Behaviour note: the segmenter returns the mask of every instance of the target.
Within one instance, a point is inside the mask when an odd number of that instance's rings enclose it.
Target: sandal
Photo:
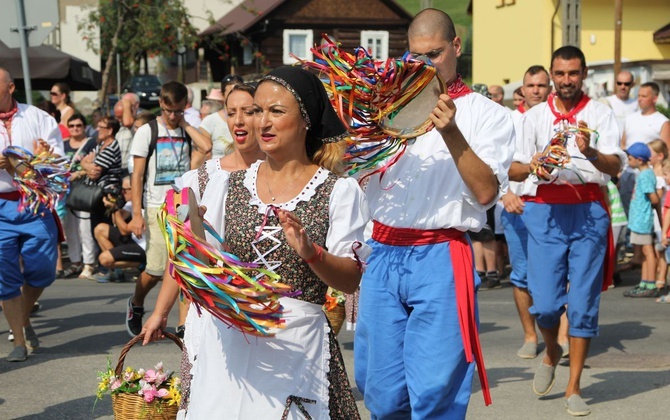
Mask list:
[[[83,270],[83,264],[81,263],[72,263],[67,269],[63,270],[63,278],[68,278],[73,276],[79,273]]]
[[[656,302],[659,303],[670,303],[670,295],[663,295],[656,299]]]

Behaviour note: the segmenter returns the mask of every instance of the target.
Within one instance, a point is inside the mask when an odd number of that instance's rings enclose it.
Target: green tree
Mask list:
[[[105,104],[106,98],[116,54],[120,54],[123,73],[137,74],[142,59],[158,56],[171,56],[178,51],[178,47],[195,48],[199,40],[195,29],[190,22],[190,18],[181,0],[99,0],[98,6],[90,10],[85,19],[78,24],[78,30],[87,44],[88,48],[99,54],[105,61],[102,77],[102,88],[98,96],[100,103]],[[221,45],[221,39],[215,41]]]

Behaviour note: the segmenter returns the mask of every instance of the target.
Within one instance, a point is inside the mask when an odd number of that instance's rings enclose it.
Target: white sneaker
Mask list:
[[[84,267],[83,271],[79,274],[78,278],[83,279],[93,279],[94,269],[92,265],[86,264]]]

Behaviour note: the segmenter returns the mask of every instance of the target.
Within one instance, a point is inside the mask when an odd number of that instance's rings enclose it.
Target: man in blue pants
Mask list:
[[[513,149],[513,125],[508,111],[481,95],[472,93],[456,72],[456,61],[461,52],[461,39],[457,37],[450,17],[437,9],[425,9],[415,16],[409,28],[408,35],[410,54],[427,57],[436,67],[448,87],[448,94],[441,95],[430,117],[436,127],[409,145],[403,156],[381,176],[377,174],[370,177],[366,190],[374,222],[371,244],[373,251],[362,280],[355,343],[355,370],[356,382],[374,419],[457,419],[465,417],[471,391],[472,377],[476,359],[486,403],[490,401],[478,335],[475,290],[479,280],[475,273],[471,246],[464,233],[469,230],[479,231],[485,222],[485,211],[497,201],[506,182]]]
[[[534,196],[525,196],[524,222],[528,231],[528,288],[533,301],[530,313],[535,317],[546,345],[546,352],[533,380],[533,391],[540,396],[548,394],[553,387],[556,367],[563,353],[557,338],[560,318],[567,304],[570,350],[570,376],[565,394],[567,412],[576,416],[589,415],[590,409],[581,397],[580,380],[590,341],[598,332],[598,312],[603,279],[611,279],[603,272],[613,269],[613,244],[611,240],[610,219],[601,188],[620,171],[625,155],[619,147],[619,132],[615,117],[610,108],[597,101],[590,100],[582,90],[583,81],[588,74],[583,52],[574,46],[564,46],[553,52],[550,71],[555,90],[546,101],[527,111],[522,118],[521,129],[516,138],[515,158],[523,167],[522,173],[530,174],[537,187]],[[564,169],[549,169],[551,176],[536,176],[542,153],[551,140],[558,135],[565,136],[564,151],[569,157]]]
[[[14,335],[14,347],[6,360],[13,362],[26,361],[28,348],[33,349],[39,347],[39,340],[29,321],[30,311],[44,289],[55,280],[58,230],[54,214],[44,207],[36,214],[27,211],[19,211],[19,194],[12,181],[14,170],[8,159],[0,154],[0,268],[0,299],[7,322]],[[0,66],[0,141],[0,153],[9,146],[20,146],[29,151],[37,153],[50,147],[56,155],[63,155],[63,144],[56,121],[49,115],[35,107],[17,103],[12,96],[15,89],[12,77],[8,71]],[[23,268],[19,263],[19,256],[23,262]]]

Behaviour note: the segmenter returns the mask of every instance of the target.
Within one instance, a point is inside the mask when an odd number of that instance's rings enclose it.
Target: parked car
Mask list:
[[[137,94],[140,99],[140,106],[148,110],[159,106],[159,99],[162,82],[157,76],[145,74],[131,77],[123,86],[122,91],[123,93],[132,92]]]

